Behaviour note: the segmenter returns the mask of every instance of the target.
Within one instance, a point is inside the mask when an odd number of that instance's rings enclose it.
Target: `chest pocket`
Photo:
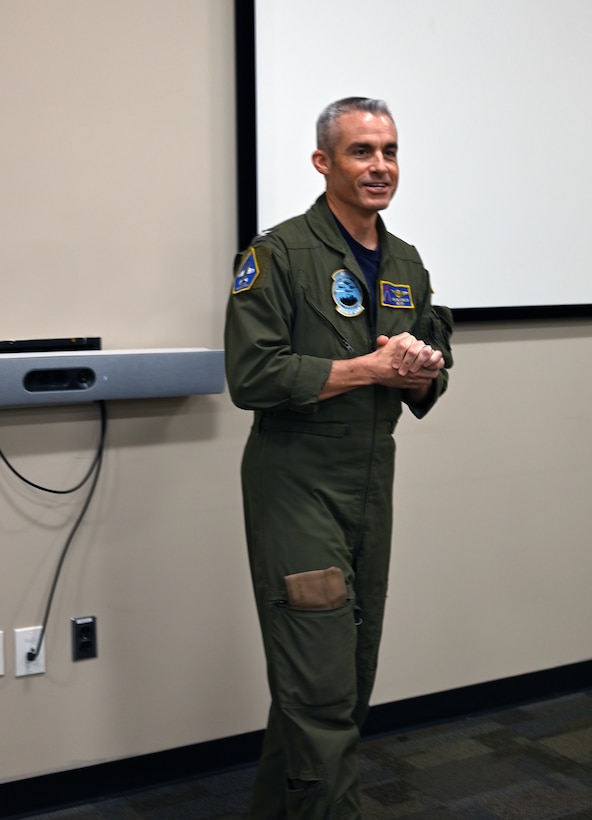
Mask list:
[[[415,307],[410,308],[390,307],[379,304],[377,310],[377,335],[382,334],[390,336],[396,335],[405,331],[413,333],[413,329],[417,319],[417,312]]]

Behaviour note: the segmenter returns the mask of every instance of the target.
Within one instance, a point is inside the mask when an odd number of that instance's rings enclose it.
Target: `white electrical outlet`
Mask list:
[[[30,650],[37,648],[39,638],[42,630],[41,626],[27,628],[15,629],[15,659],[16,677],[40,674],[45,672],[45,641],[43,641],[39,655],[29,662],[27,655]]]
[[[4,632],[0,630],[0,676],[3,676],[5,673],[4,650]]]

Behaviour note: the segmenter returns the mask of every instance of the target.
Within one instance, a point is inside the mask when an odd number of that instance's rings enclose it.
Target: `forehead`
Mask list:
[[[387,115],[360,111],[353,111],[342,114],[336,125],[335,140],[335,147],[343,147],[356,143],[372,143],[389,144],[398,141],[397,130],[392,120]]]

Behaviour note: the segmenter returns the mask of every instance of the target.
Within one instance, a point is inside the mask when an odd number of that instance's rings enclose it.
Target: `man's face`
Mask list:
[[[384,115],[355,111],[341,115],[335,126],[335,138],[331,154],[318,150],[313,153],[313,163],[319,172],[325,176],[327,200],[337,215],[346,212],[351,215],[367,215],[386,208],[394,196],[397,187],[399,171],[397,158],[398,138],[396,129],[391,119]]]

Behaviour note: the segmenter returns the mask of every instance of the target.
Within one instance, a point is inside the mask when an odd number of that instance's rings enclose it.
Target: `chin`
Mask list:
[[[384,198],[369,201],[365,204],[368,210],[375,211],[383,210],[387,208],[390,204],[392,197]]]

